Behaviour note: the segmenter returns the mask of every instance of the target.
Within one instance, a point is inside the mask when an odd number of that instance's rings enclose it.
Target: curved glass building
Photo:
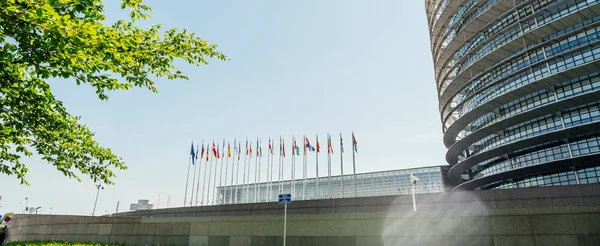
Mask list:
[[[600,0],[426,0],[426,8],[439,102],[445,145],[448,149],[446,159],[451,166],[447,177],[456,184],[456,189],[493,189],[598,183],[600,174]]]

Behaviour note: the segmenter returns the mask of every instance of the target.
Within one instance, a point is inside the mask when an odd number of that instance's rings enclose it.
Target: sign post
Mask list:
[[[290,203],[291,203],[292,199],[291,198],[291,194],[280,194],[278,197],[278,203],[280,204],[284,204],[284,225],[283,242],[283,246],[286,246],[286,238],[287,230],[286,232],[287,226],[287,204]]]

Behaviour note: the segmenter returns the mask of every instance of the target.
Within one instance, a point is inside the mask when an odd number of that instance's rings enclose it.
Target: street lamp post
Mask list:
[[[22,212],[27,212],[28,208],[28,197],[25,197],[25,210]]]
[[[96,185],[97,191],[96,197],[95,199],[94,206],[92,214],[92,216],[95,216],[95,212],[96,208],[99,195],[99,193],[100,189],[104,189],[104,186],[102,184],[98,184]]]
[[[415,187],[418,180],[419,182],[419,178],[415,177],[412,173],[410,176],[412,191],[413,209],[415,212],[417,211],[416,206],[415,191]]]

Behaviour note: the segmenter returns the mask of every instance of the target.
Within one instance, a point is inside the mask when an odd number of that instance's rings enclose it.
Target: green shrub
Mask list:
[[[25,241],[21,242],[11,242],[6,244],[6,246],[124,246],[120,244],[113,244],[91,243],[73,243],[69,242],[53,241]]]

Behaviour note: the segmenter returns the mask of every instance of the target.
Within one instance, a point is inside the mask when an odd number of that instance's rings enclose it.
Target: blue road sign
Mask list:
[[[279,204],[284,204],[291,203],[292,200],[291,195],[292,194],[281,194],[278,196],[278,200]]]

